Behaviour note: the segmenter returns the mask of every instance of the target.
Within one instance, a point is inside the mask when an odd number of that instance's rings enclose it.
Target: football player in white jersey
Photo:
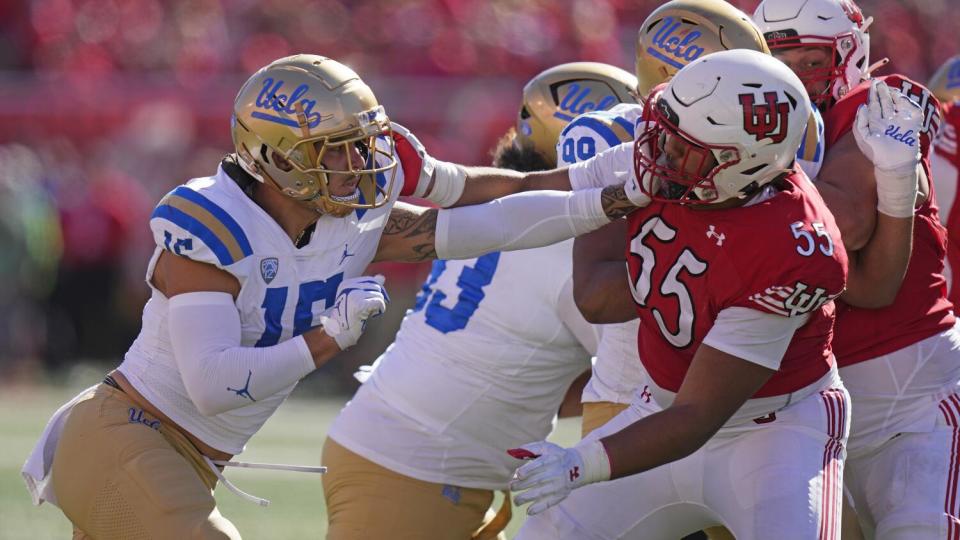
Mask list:
[[[594,327],[583,320],[572,299],[571,241],[537,249],[489,254],[464,261],[436,260],[413,309],[405,317],[395,341],[364,375],[365,381],[331,426],[323,451],[323,463],[331,469],[323,480],[331,540],[390,537],[444,539],[493,538],[509,523],[511,503],[507,496],[498,515],[489,510],[496,490],[506,490],[516,462],[503,451],[526,442],[532,434],[544,438],[551,430],[564,393],[578,375],[589,369],[597,341]],[[550,68],[532,79],[525,87],[517,125],[500,142],[494,154],[494,165],[523,171],[553,169],[556,165],[555,142],[561,129],[579,110],[604,109],[621,102],[635,102],[636,77],[610,65],[579,61]],[[615,144],[633,140],[625,130]],[[599,151],[610,145],[600,140]]]
[[[398,202],[399,195],[416,195],[446,206],[465,196],[484,201],[465,180],[468,173],[483,177],[484,169],[471,170],[432,159],[406,130],[390,121],[369,88],[350,68],[322,56],[297,55],[278,60],[256,72],[242,87],[234,103],[232,131],[236,154],[227,157],[213,176],[191,180],[163,198],[149,221],[157,245],[146,276],[153,295],[144,310],[143,329],[120,365],[103,383],[82,393],[55,414],[25,466],[24,476],[36,502],[55,501],[75,526],[75,538],[240,538],[237,530],[217,512],[212,492],[219,478],[229,487],[217,466],[243,450],[245,444],[289,394],[300,379],[358,340],[367,319],[384,311],[387,298],[380,280],[360,275],[372,260],[468,259],[488,252],[546,246],[592,230],[649,202],[636,185],[569,193],[535,192],[452,210],[429,209]]]

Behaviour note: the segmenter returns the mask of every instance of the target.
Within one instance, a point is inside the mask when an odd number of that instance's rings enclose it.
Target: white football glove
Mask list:
[[[854,128],[854,137],[861,152],[874,164],[877,189],[879,211],[893,217],[909,217],[913,215],[918,187],[917,167],[921,160],[920,143],[920,131],[924,120],[922,110],[915,102],[879,80],[873,80],[869,91],[868,104],[859,107]]]
[[[511,491],[526,491],[515,498],[515,504],[520,505],[529,502],[533,503],[527,510],[528,515],[535,515],[561,502],[572,490],[587,484],[608,480],[610,476],[609,460],[605,449],[599,440],[582,441],[573,448],[564,448],[546,441],[531,443],[507,451],[510,455],[518,459],[534,459],[519,468],[514,474],[509,485]]]
[[[631,203],[640,208],[648,206],[652,200],[648,193],[656,193],[659,188],[659,178],[645,169],[641,170],[641,177],[637,178],[636,171],[639,167],[636,156],[634,156],[634,164],[631,171],[624,176],[627,176],[624,186],[626,196]],[[643,152],[649,155],[650,149],[646,147],[640,147],[634,144],[634,152]],[[636,129],[644,129],[642,125]]]
[[[321,316],[320,320],[325,332],[335,340],[340,349],[344,350],[356,344],[366,325],[367,320],[380,315],[384,312],[389,301],[389,297],[383,285],[385,278],[381,275],[371,276],[362,276],[342,281],[338,289],[334,305]]]

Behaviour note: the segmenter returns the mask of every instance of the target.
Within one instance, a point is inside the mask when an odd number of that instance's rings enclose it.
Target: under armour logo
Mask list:
[[[784,140],[787,134],[788,119],[790,107],[788,102],[777,102],[777,92],[763,92],[765,105],[755,105],[755,97],[752,93],[739,95],[739,100],[743,108],[743,128],[749,134],[755,136],[758,142],[769,137],[773,143],[778,143]]]
[[[573,468],[569,470],[569,474],[570,482],[572,482],[576,480],[576,479],[580,477],[579,468],[579,466],[574,466]]]
[[[349,253],[348,250],[348,244],[345,243],[344,248],[341,259],[338,265],[342,265],[345,260],[349,257],[355,255],[355,253]]]
[[[257,402],[252,396],[249,391],[249,386],[252,374],[252,370],[248,370],[248,376],[246,381],[245,386],[240,389],[236,389],[228,387],[227,386],[227,390],[235,393],[239,397],[245,397],[249,399],[254,402]]]
[[[645,385],[640,395],[640,398],[646,403],[650,403],[652,395],[648,390],[649,386]]]
[[[709,225],[709,229],[706,233],[706,238],[716,238],[716,246],[722,246],[723,241],[725,240],[725,234],[717,232],[714,225]]]

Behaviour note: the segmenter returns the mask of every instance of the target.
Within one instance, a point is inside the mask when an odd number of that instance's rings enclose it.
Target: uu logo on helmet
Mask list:
[[[699,31],[690,31],[684,30],[675,35],[673,35],[681,24],[681,20],[671,17],[665,17],[661,28],[657,30],[652,40],[653,46],[647,48],[648,53],[668,64],[679,69],[696,59],[703,54],[705,48],[694,45],[703,34]]]
[[[588,87],[582,87],[576,82],[568,83],[569,91],[564,95],[559,104],[560,111],[554,112],[553,116],[565,121],[572,121],[575,117],[590,111],[600,111],[608,109],[619,101],[614,95],[606,95],[597,102],[587,99],[592,92],[592,89]]]
[[[257,97],[255,104],[259,111],[254,111],[250,114],[255,118],[298,128],[298,124],[294,118],[297,112],[295,107],[298,102],[302,103],[303,111],[308,121],[308,127],[313,128],[323,121],[332,117],[332,114],[325,117],[318,112],[312,112],[317,101],[303,97],[309,92],[309,86],[305,84],[300,85],[289,95],[281,93],[285,82],[279,79],[275,80],[271,77],[266,77],[263,82],[263,86]],[[289,116],[281,116],[273,114],[273,112],[283,113]]]
[[[769,137],[775,143],[779,143],[784,140],[787,134],[789,111],[789,102],[777,102],[777,92],[764,92],[765,105],[755,105],[755,96],[751,94],[742,94],[738,96],[743,109],[743,121],[744,129],[747,133],[756,137],[757,142]]]

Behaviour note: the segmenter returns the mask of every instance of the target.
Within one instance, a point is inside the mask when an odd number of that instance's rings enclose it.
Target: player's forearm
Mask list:
[[[436,223],[435,248],[437,258],[444,259],[467,259],[495,251],[508,251],[544,247],[595,230],[615,218],[622,217],[636,208],[627,197],[622,186],[611,186],[603,189],[597,188],[573,192],[538,191],[513,195],[484,204],[439,211]]]
[[[332,337],[326,334],[322,327],[318,326],[304,333],[303,337],[313,359],[314,367],[319,368],[342,351]]]
[[[458,207],[483,203],[506,196],[523,192],[541,190],[570,191],[570,184],[565,168],[556,170],[525,173],[504,169],[500,169],[489,167],[467,167],[466,172],[466,182],[461,196],[452,207]]]
[[[849,254],[849,269],[847,287],[842,297],[846,303],[863,308],[880,308],[892,304],[900,288],[906,273],[912,249],[913,218],[895,218],[878,212],[876,228],[870,240],[861,250]]]
[[[612,479],[639,473],[683,458],[693,453],[707,442],[719,426],[704,428],[703,415],[691,405],[671,407],[642,419],[614,434],[602,439],[610,464]]]
[[[875,228],[876,212],[875,208],[876,202],[875,197],[866,201],[856,199],[853,195],[842,190],[837,187],[821,173],[816,185],[821,196],[833,215],[845,247],[849,253],[863,248],[869,240]]]
[[[574,298],[578,308],[588,322],[595,324],[607,324],[624,322],[636,318],[636,308],[628,284],[629,276],[624,261],[604,261],[592,263],[588,275],[575,274],[574,287]]]
[[[246,406],[254,401],[268,397],[290,386],[315,369],[312,352],[300,337],[258,348],[240,346],[241,332],[239,315],[230,295],[225,293],[196,292],[174,296],[170,301],[168,321],[175,360],[188,395],[200,413],[209,416]]]

